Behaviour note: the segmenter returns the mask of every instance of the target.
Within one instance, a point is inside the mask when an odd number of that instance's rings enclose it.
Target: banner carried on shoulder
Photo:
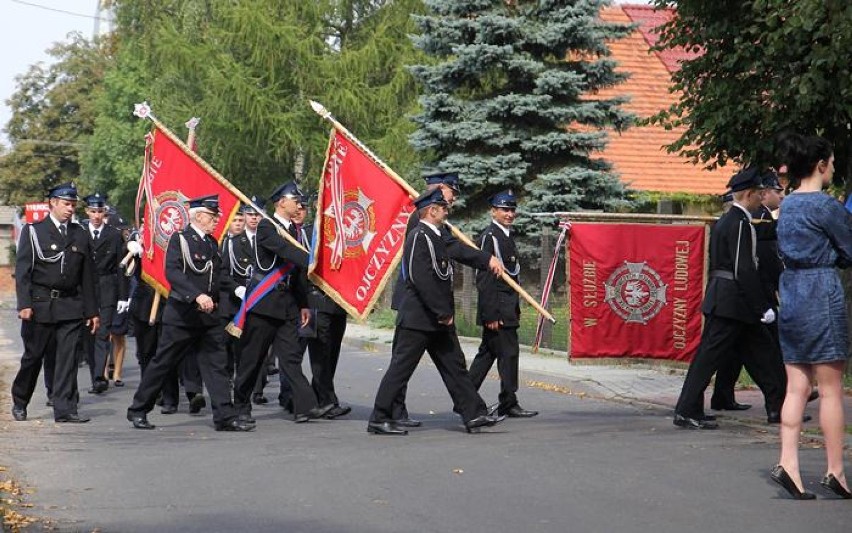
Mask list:
[[[190,148],[156,123],[153,131],[146,136],[145,160],[137,198],[137,222],[139,218],[141,204],[145,203],[144,220],[141,224],[144,252],[141,259],[143,279],[150,284],[163,296],[167,296],[170,288],[164,269],[166,249],[171,236],[183,230],[190,223],[186,201],[196,197],[215,194],[219,194],[219,204],[222,215],[212,235],[219,242],[240,205],[236,195],[207,168],[190,155]]]
[[[703,298],[705,249],[705,225],[677,225],[586,223],[573,222],[568,246],[570,286],[570,358],[637,357],[690,361],[698,348],[702,329],[701,303]]]
[[[400,259],[408,219],[414,208],[408,190],[390,176],[361,146],[334,128],[330,137],[323,173],[321,178],[308,275],[310,279],[352,316],[362,319],[368,315]]]

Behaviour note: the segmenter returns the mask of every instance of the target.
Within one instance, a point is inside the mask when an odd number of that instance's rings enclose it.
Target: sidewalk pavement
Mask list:
[[[686,370],[652,363],[603,364],[592,360],[588,363],[568,360],[566,354],[550,350],[540,350],[538,354],[532,352],[529,347],[521,345],[519,365],[522,385],[583,397],[594,398],[673,410],[682,387]],[[776,432],[778,427],[767,425],[762,393],[756,388],[736,390],[737,402],[752,404],[752,408],[746,411],[726,412],[714,412],[709,410],[709,397],[712,392],[712,384],[707,390],[705,404],[709,413],[743,424],[767,428],[771,432]],[[359,343],[366,349],[390,354],[393,330],[377,328],[351,321],[347,326],[346,343]],[[807,405],[806,413],[813,417],[813,421],[804,425],[803,430],[811,437],[822,438],[818,426],[818,411],[819,399]],[[469,364],[477,352],[480,342],[479,338],[459,337],[460,343]],[[852,416],[852,397],[848,393],[845,397],[845,409],[847,420]],[[852,435],[847,434],[847,445],[852,446]],[[493,377],[497,377],[495,364],[491,373]],[[536,406],[524,406],[532,410]]]

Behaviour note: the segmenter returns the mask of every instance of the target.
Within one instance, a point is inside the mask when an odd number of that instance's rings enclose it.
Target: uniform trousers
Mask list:
[[[455,408],[466,422],[486,413],[486,405],[478,394],[468,373],[464,357],[454,328],[443,331],[423,331],[398,327],[390,364],[379,386],[370,420],[372,422],[392,422],[400,394],[403,393],[424,352],[428,352],[438,370],[453,401]]]
[[[469,369],[469,373],[474,384],[479,389],[496,359],[501,382],[501,389],[498,397],[499,403],[498,411],[503,412],[518,405],[516,393],[518,389],[519,375],[519,350],[517,328],[501,328],[495,331],[487,328],[483,328],[482,340],[477,353]]]
[[[713,394],[711,398],[711,406],[729,406],[735,404],[735,387],[743,367],[743,358],[736,352],[729,360],[722,364],[716,374]],[[773,387],[786,391],[786,373],[781,352],[778,332],[777,321],[765,326],[771,335],[772,343],[768,348],[775,364],[775,371],[769,375],[763,377],[765,381],[780,380]],[[752,375],[752,379],[757,382],[756,378]]]
[[[149,325],[148,320],[142,320],[132,316],[132,321],[133,335],[136,341],[136,355],[140,368],[141,373],[143,375],[148,364],[155,355],[161,327],[159,321],[153,325]]]
[[[188,349],[194,349],[197,354],[200,372],[207,386],[211,401],[214,424],[226,424],[236,416],[231,398],[226,366],[227,362],[224,347],[224,332],[218,324],[208,327],[190,327],[162,324],[156,355],[148,364],[142,377],[139,387],[134,396],[133,403],[128,410],[128,415],[144,415],[152,410],[157,398],[170,374],[176,370],[188,353]]]
[[[347,317],[343,314],[335,314],[319,311],[315,314],[316,326],[316,337],[308,339],[308,346],[312,376],[311,384],[321,406],[330,404],[339,405],[339,401],[334,388],[334,379],[340,355],[341,345],[347,326]]]
[[[84,348],[86,357],[86,361],[90,371],[90,375],[92,386],[97,382],[107,381],[104,377],[111,351],[110,330],[116,311],[116,306],[99,307],[100,323],[98,329],[94,335],[87,331],[83,333],[84,341]]]
[[[251,398],[261,370],[265,371],[265,362],[270,345],[278,362],[280,372],[284,373],[292,388],[292,397],[295,414],[306,414],[317,406],[316,397],[307,379],[302,371],[302,362],[304,354],[297,331],[297,318],[281,319],[249,313],[241,338],[241,348],[240,365],[237,370],[237,377],[234,388],[234,400],[235,406],[240,414],[251,413]]]
[[[55,418],[77,413],[77,403],[78,399],[76,346],[83,329],[84,321],[80,319],[51,323],[40,323],[32,321],[22,321],[21,334],[24,346],[24,353],[21,360],[21,367],[14,380],[12,387],[12,394],[14,405],[24,407],[28,405],[36,386],[43,362],[45,362],[45,371],[50,366],[52,376],[51,383],[54,414]],[[48,357],[54,361],[49,365],[45,361]]]
[[[762,324],[752,324],[717,316],[707,315],[699,349],[689,368],[682,390],[675,409],[675,413],[692,418],[701,418],[704,414],[704,393],[714,373],[736,353],[742,354],[743,362],[749,374],[755,378],[758,386],[764,394],[767,412],[780,412],[786,390],[779,388],[779,381],[775,375],[777,371],[777,362],[773,360],[771,353],[772,339],[768,329]],[[776,379],[768,379],[769,375]]]
[[[203,393],[203,382],[199,360],[198,351],[195,345],[191,345],[187,349],[179,365],[171,370],[163,385],[162,394],[162,404],[164,407],[168,406],[177,407],[180,402],[180,385],[183,384],[185,392],[188,398],[191,399],[196,395]],[[226,373],[230,381],[230,374],[227,374],[227,364],[226,366]]]

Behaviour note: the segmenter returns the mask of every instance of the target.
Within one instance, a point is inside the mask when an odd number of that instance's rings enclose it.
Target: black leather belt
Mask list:
[[[725,270],[713,270],[708,273],[711,278],[719,278],[733,281],[736,279],[733,272]]]
[[[52,299],[75,297],[78,293],[77,290],[65,290],[53,289],[48,287],[40,286],[33,286],[33,294],[40,296],[48,296]]]

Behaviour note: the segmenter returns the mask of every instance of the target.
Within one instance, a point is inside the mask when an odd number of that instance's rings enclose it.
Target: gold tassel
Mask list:
[[[233,322],[229,322],[225,328],[226,332],[233,336],[233,337],[240,338],[242,333],[242,330],[236,326]]]

